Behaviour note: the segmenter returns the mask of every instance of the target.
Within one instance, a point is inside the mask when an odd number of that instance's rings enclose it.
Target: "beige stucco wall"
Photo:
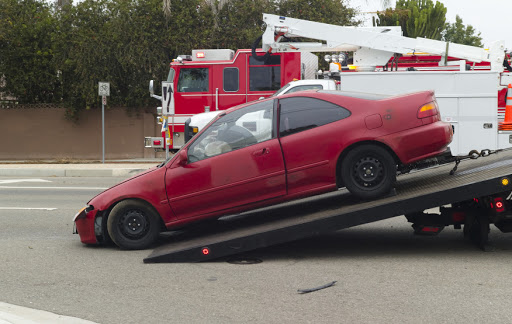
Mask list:
[[[14,109],[0,109],[0,160],[46,160],[69,159],[102,160],[102,137],[101,108],[87,110],[80,113],[79,123],[74,123],[65,118],[65,109],[59,108],[16,108]],[[145,136],[158,136],[159,127],[156,123],[156,117],[153,113],[143,112],[129,116],[123,108],[105,108],[105,159],[115,159],[148,158],[155,157],[154,149],[145,149],[143,140]]]

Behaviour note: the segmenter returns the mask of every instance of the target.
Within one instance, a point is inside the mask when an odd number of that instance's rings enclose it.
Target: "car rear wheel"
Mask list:
[[[390,153],[384,148],[374,145],[363,145],[355,148],[350,151],[341,162],[341,175],[346,188],[354,195],[363,199],[373,199],[384,195],[391,191],[396,180],[396,164]]]
[[[155,242],[160,232],[161,221],[157,212],[143,202],[135,200],[125,200],[117,204],[112,210],[108,218],[107,223],[108,233],[116,245],[123,249],[135,250],[147,248]]]

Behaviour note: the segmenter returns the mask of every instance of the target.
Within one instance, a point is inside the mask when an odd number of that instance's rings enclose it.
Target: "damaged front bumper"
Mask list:
[[[73,221],[73,234],[79,234],[81,242],[85,244],[97,244],[102,242],[103,234],[103,217],[98,216],[98,210],[91,205],[90,205],[83,208],[74,216]]]

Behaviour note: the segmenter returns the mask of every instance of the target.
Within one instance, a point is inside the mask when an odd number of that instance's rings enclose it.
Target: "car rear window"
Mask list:
[[[320,90],[319,93],[333,94],[347,97],[351,97],[360,99],[371,100],[378,100],[385,99],[391,97],[390,95],[377,94],[361,92],[344,91],[330,90]]]
[[[327,124],[346,118],[351,114],[349,110],[328,101],[307,97],[291,97],[283,99],[279,100],[280,108],[280,135],[281,137],[293,134]]]

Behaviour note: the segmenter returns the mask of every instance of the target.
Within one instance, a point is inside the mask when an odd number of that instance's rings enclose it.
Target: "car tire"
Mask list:
[[[350,150],[341,162],[341,174],[343,182],[348,190],[354,195],[363,199],[372,199],[383,196],[391,191],[396,180],[396,164],[394,159],[388,151],[380,146],[372,145],[361,145]]]
[[[141,201],[133,200],[124,200],[114,206],[108,218],[107,223],[108,232],[113,242],[122,249],[131,250],[145,249],[152,245],[158,237],[161,229],[161,219],[157,212],[151,207]]]

